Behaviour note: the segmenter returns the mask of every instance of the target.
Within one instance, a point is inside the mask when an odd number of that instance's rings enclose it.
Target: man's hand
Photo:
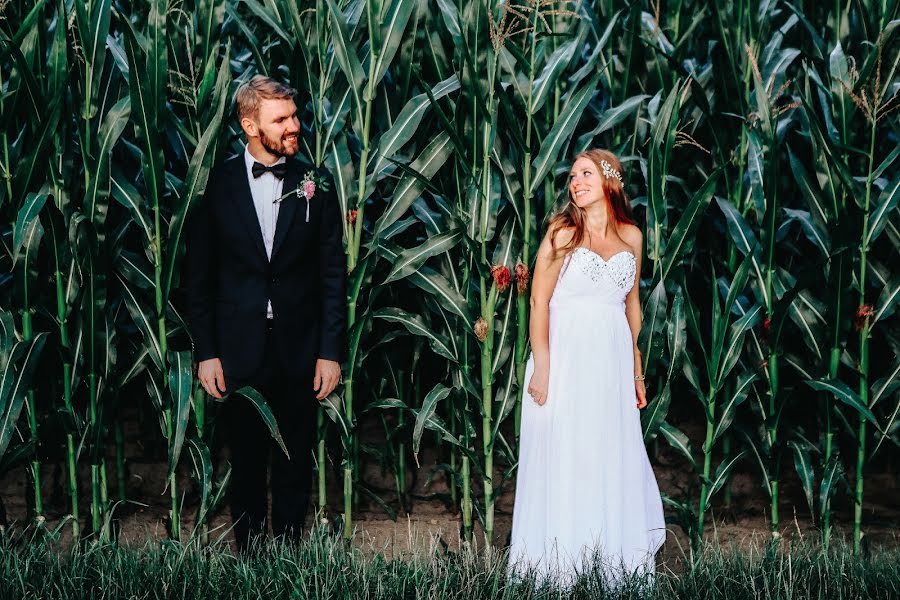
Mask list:
[[[227,392],[226,388],[222,366],[219,358],[212,358],[200,362],[198,366],[198,378],[208,394],[218,399],[222,399],[222,392]]]
[[[339,381],[341,374],[341,368],[340,363],[334,361],[323,359],[317,359],[313,384],[314,391],[318,392],[316,396],[317,400],[323,400],[335,389]]]

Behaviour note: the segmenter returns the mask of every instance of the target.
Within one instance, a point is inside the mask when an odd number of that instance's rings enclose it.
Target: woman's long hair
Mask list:
[[[604,176],[601,161],[605,161],[621,175],[623,171],[620,161],[612,152],[604,149],[595,148],[584,151],[576,156],[573,163],[581,158],[587,158],[592,161],[600,174],[603,181],[602,185],[607,199],[608,212],[617,225],[621,223],[635,224],[630,204],[630,200],[625,192],[623,182],[616,178]],[[567,190],[568,202],[550,219],[549,226],[551,232],[551,244],[556,250],[555,237],[561,228],[574,228],[574,234],[570,242],[561,249],[568,251],[580,246],[585,236],[585,211],[576,205],[569,191],[567,182]]]

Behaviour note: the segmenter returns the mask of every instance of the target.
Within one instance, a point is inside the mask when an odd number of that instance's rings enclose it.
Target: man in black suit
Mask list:
[[[199,378],[207,393],[216,398],[250,384],[264,395],[273,411],[290,457],[272,444],[271,436],[255,407],[244,396],[229,396],[224,405],[226,440],[231,452],[232,474],[230,498],[235,537],[240,551],[266,532],[267,500],[266,473],[271,450],[272,529],[275,535],[296,539],[302,531],[309,502],[316,403],[334,390],[340,379],[346,324],[346,277],[340,206],[328,173],[301,159],[290,158],[298,154],[300,124],[296,114],[295,91],[273,79],[257,75],[239,87],[235,96],[240,122],[247,139],[245,151],[212,170],[203,197],[191,212],[187,236],[185,282],[189,321]]]

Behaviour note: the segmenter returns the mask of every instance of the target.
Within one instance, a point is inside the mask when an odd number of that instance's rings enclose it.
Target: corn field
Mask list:
[[[260,72],[297,86],[303,153],[332,173],[345,220],[349,346],[342,387],[323,402],[318,416],[317,505],[351,536],[360,502],[380,504],[390,515],[411,507],[410,480],[426,446],[438,457],[432,473],[445,476],[467,538],[480,531],[493,544],[496,497],[515,480],[520,397],[528,352],[529,271],[548,218],[563,199],[570,160],[593,145],[608,148],[623,159],[626,186],[646,243],[641,288],[644,321],[640,339],[651,402],[641,415],[646,443],[674,448],[695,486],[682,497],[663,497],[670,517],[699,545],[713,505],[727,501],[736,464],[752,468],[775,536],[782,521],[784,479],[797,479],[826,549],[833,529],[832,501],[842,495],[854,505],[853,548],[860,551],[868,476],[900,443],[900,211],[899,0],[810,1],[574,0],[0,0],[0,325],[0,472],[25,476],[29,522],[45,523],[47,475],[54,466],[65,473],[67,526],[75,538],[111,540],[116,506],[127,500],[124,416],[140,410],[142,435],[166,447],[170,539],[202,539],[228,488],[228,475],[211,432],[217,407],[193,377],[190,338],[183,317],[181,276],[185,219],[205,188],[211,166],[243,149],[231,94],[239,83]],[[674,404],[687,406],[704,435],[693,439],[666,417]],[[373,463],[392,472],[395,490],[374,489],[361,474]],[[185,527],[185,477],[187,472],[200,506]],[[359,436],[363,428],[383,431],[376,443]]]

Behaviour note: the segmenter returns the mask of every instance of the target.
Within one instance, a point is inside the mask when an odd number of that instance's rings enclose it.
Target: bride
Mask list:
[[[623,188],[620,161],[609,151],[594,148],[576,156],[568,181],[569,203],[552,218],[537,255],[531,297],[530,337],[532,350],[526,369],[527,390],[523,393],[520,450],[510,550],[511,570],[538,573],[568,584],[599,561],[607,580],[616,581],[631,572],[653,575],[656,555],[666,535],[660,492],[644,447],[639,411],[647,402],[637,341],[642,319],[639,296],[642,235],[632,219],[629,202]]]

